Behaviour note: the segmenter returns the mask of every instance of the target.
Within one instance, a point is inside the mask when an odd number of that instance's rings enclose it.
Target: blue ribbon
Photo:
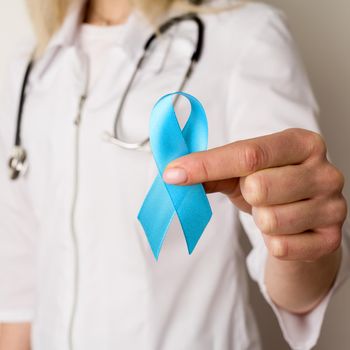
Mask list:
[[[167,165],[175,159],[193,152],[207,150],[208,128],[206,115],[201,103],[194,97],[184,92],[177,92],[163,96],[158,100],[152,111],[150,121],[150,144],[159,173],[153,183],[145,199],[138,215],[139,220],[144,230],[154,255],[157,261],[167,230],[176,212],[183,230],[189,254],[193,251],[211,217],[212,213],[204,188],[201,184],[186,186],[173,185],[165,183],[161,177]],[[182,131],[174,111],[173,100],[174,95],[181,95],[188,99],[191,105],[191,113]]]

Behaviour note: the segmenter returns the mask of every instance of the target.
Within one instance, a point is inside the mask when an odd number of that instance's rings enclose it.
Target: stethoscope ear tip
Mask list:
[[[13,155],[10,158],[8,163],[9,171],[9,176],[11,180],[15,180],[24,175],[26,172],[28,168],[27,160],[27,156],[26,152],[23,148],[19,146],[15,146],[13,151]]]

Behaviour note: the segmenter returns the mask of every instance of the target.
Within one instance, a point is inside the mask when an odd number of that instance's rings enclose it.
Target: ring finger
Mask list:
[[[331,199],[311,199],[288,204],[265,207],[253,207],[252,212],[253,218],[260,230],[264,233],[269,235],[286,234],[293,234],[300,233],[305,231],[328,226],[339,223],[342,219],[346,210],[343,199],[340,197],[336,197]]]

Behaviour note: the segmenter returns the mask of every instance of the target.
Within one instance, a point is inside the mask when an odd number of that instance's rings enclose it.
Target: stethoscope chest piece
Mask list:
[[[11,180],[13,180],[17,179],[20,175],[23,176],[26,172],[28,168],[27,157],[26,151],[25,151],[23,147],[19,146],[15,146],[13,150],[13,153],[9,160],[8,167],[9,165],[9,176]]]

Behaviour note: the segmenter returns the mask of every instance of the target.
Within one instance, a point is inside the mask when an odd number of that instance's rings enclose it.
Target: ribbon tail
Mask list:
[[[159,174],[154,181],[150,189],[138,214],[138,218],[144,230],[149,243],[156,260],[158,259],[161,248],[169,226],[175,213],[173,204],[168,194],[164,183]]]
[[[184,198],[178,208],[175,208],[184,233],[189,254],[191,254],[196,246],[203,232],[211,218],[212,214],[211,208],[206,194],[202,185],[198,184],[191,187]]]

